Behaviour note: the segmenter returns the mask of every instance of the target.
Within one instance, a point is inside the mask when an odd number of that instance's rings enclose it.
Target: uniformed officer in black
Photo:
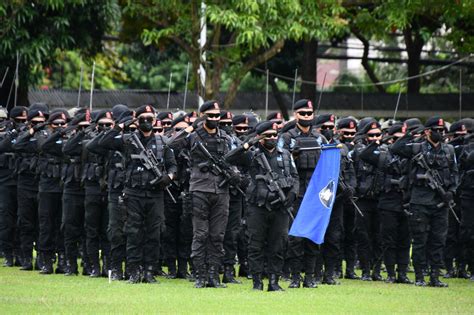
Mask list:
[[[349,279],[359,279],[354,270],[356,262],[357,252],[357,246],[355,232],[355,218],[357,214],[355,207],[349,199],[352,192],[348,192],[347,197],[343,199],[343,231],[341,239],[341,247],[339,263],[336,268],[342,271],[342,259],[344,259],[346,263],[346,268],[344,274],[344,278]],[[348,117],[337,120],[337,132],[339,141],[347,148],[348,152],[347,156],[343,156],[343,160],[348,164],[347,167],[353,169],[352,153],[354,146],[354,138],[357,131],[357,123],[355,119],[351,117]],[[357,183],[355,178],[347,177],[345,172],[343,172],[345,183],[350,187],[355,188]]]
[[[386,138],[388,140],[381,142],[371,142],[360,154],[360,158],[364,161],[378,168],[380,176],[379,181],[382,192],[378,200],[377,208],[380,213],[380,217],[383,257],[388,276],[385,282],[392,283],[399,283],[412,284],[407,275],[407,270],[410,258],[410,248],[411,242],[407,215],[404,210],[405,197],[408,186],[407,170],[409,161],[394,154],[390,149],[391,143],[404,136],[406,129],[406,125],[399,123],[395,123],[388,130]],[[396,277],[395,270],[395,264],[397,268],[398,277]],[[378,148],[380,143],[383,149]]]
[[[296,201],[293,206],[295,211],[298,210],[320,156],[320,148],[322,144],[327,143],[327,140],[312,127],[314,117],[313,113],[314,109],[311,100],[302,99],[296,102],[293,107],[296,120],[296,126],[287,132],[283,133],[280,137],[278,147],[289,150],[292,154],[296,164],[299,176],[299,192]],[[317,285],[313,277],[315,270],[316,259],[319,254],[319,246],[308,239],[299,237],[289,236],[288,250],[287,253],[292,274],[292,279],[289,288],[299,288],[301,283],[301,272],[305,271],[305,277],[303,283],[303,287],[312,288],[316,288]]]
[[[64,273],[65,266],[64,239],[61,229],[62,209],[62,192],[61,173],[63,158],[62,150],[63,136],[61,132],[67,125],[69,114],[65,109],[57,109],[52,111],[48,119],[48,128],[45,129],[46,133],[40,135],[42,138],[38,147],[39,159],[38,168],[40,173],[39,188],[39,203],[38,207],[39,225],[38,251],[42,259],[42,265],[41,274],[53,274],[53,263],[56,259],[56,254],[58,254],[58,267],[55,273]]]
[[[9,122],[2,122],[6,125],[0,132],[0,224],[0,250],[3,251],[5,259],[4,266],[9,267],[13,267],[15,263],[14,259],[16,256],[16,263],[20,263],[21,252],[18,240],[19,230],[17,224],[17,176],[15,170],[15,166],[17,159],[14,153],[13,145],[16,141],[17,136],[26,127],[27,117],[27,108],[22,106],[17,106],[12,108],[9,114]]]
[[[277,123],[266,121],[257,125],[256,130],[257,135],[262,138],[255,146],[255,148],[251,148],[247,142],[230,152],[226,158],[231,163],[245,167],[250,171],[251,182],[247,189],[246,194],[248,205],[247,221],[249,234],[248,257],[250,270],[253,280],[253,289],[263,291],[262,276],[265,260],[269,277],[268,291],[283,291],[277,282],[282,270],[284,259],[284,250],[288,235],[289,223],[289,216],[287,212],[294,202],[299,188],[298,175],[292,156],[286,149],[277,148]],[[286,197],[284,201],[276,201],[279,197],[277,193],[269,190],[268,182],[259,176],[264,175],[271,176],[264,167],[262,161],[256,158],[260,155],[264,156],[275,175],[273,179],[283,191]]]
[[[229,181],[225,181],[224,176],[212,170],[212,166],[209,160],[197,145],[199,141],[206,147],[210,154],[218,158],[228,153],[231,147],[231,141],[227,134],[218,127],[220,116],[220,108],[217,101],[208,101],[200,106],[200,120],[195,120],[194,127],[190,126],[169,144],[177,150],[189,148],[191,156],[191,164],[190,191],[192,195],[193,215],[193,237],[191,258],[197,271],[196,288],[213,287],[226,287],[220,282],[218,270],[224,256],[223,245],[224,236],[229,213]],[[237,181],[241,178],[235,177],[231,181]]]
[[[30,106],[28,113],[28,129],[21,133],[13,147],[19,158],[17,169],[18,175],[18,189],[17,193],[18,201],[18,215],[21,247],[23,255],[23,262],[21,270],[33,270],[32,260],[34,243],[37,245],[38,229],[38,188],[39,182],[37,174],[39,144],[37,139],[43,139],[46,134],[45,127],[45,122],[50,111],[45,103],[37,103]],[[38,258],[36,262],[37,267],[40,268]]]
[[[122,134],[123,129],[127,127],[132,121],[119,124],[105,134],[99,144],[111,150],[117,150],[125,153],[127,164],[126,176],[123,199],[127,210],[127,219],[125,229],[127,241],[127,269],[130,274],[129,283],[158,283],[154,276],[154,266],[158,263],[160,246],[160,237],[163,221],[164,203],[163,198],[164,188],[168,186],[174,178],[176,173],[176,162],[172,150],[167,146],[164,137],[153,134],[153,126],[156,120],[155,111],[151,105],[143,105],[137,109],[136,114],[138,121],[138,129],[135,134],[146,149],[151,150],[160,163],[159,167],[162,175],[156,182],[156,174],[151,170],[146,168],[139,156],[141,152],[131,141],[131,135]],[[144,271],[142,277],[142,267]]]
[[[423,274],[423,268],[430,265],[431,269],[429,286],[446,287],[447,285],[439,280],[440,269],[443,264],[443,250],[445,245],[448,227],[448,206],[454,196],[458,182],[458,168],[453,146],[443,143],[442,133],[445,127],[444,120],[440,117],[432,117],[426,121],[424,133],[426,140],[419,143],[412,143],[410,134],[396,141],[391,149],[394,153],[412,159],[419,154],[423,155],[431,169],[438,171],[443,181],[442,186],[446,192],[444,196],[430,187],[425,175],[428,172],[412,160],[412,168],[410,172],[410,179],[412,183],[410,205],[411,216],[409,222],[413,240],[412,254],[417,286],[426,286]]]
[[[383,280],[381,275],[382,253],[382,243],[380,231],[380,213],[377,208],[378,200],[380,192],[380,181],[381,175],[376,166],[367,163],[360,158],[360,153],[369,145],[382,139],[381,125],[372,118],[365,121],[365,125],[360,127],[358,133],[359,141],[354,148],[353,158],[357,179],[357,196],[359,197],[357,203],[364,216],[356,214],[356,230],[358,242],[358,255],[362,270],[362,275],[361,279],[364,281],[379,281]]]

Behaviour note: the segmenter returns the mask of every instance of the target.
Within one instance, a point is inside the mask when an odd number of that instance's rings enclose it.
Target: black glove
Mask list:
[[[171,184],[172,181],[168,174],[163,174],[159,181],[158,180],[157,184],[160,188],[164,188]]]
[[[200,123],[205,121],[206,119],[206,117],[201,117],[197,118],[193,123],[192,126],[194,130],[197,129]]]
[[[231,177],[230,177],[228,181],[230,185],[235,186],[239,186],[242,180],[240,174],[238,173],[233,173]]]
[[[60,130],[57,131],[61,133],[61,135],[65,135],[66,134],[70,131],[77,128],[77,125],[69,125],[69,126]]]
[[[250,179],[246,176],[242,176],[239,185],[242,191],[243,189],[244,193],[250,184]]]
[[[46,126],[46,123],[39,123],[35,125],[32,128],[34,132],[36,132],[42,129]]]
[[[294,146],[291,152],[294,156],[298,156],[300,152],[300,148],[299,146],[295,146],[295,148]]]
[[[292,207],[296,199],[296,194],[293,192],[289,192],[287,196],[286,201],[284,205],[286,207]]]
[[[443,197],[443,201],[448,205],[452,202],[453,198],[453,193],[451,191],[447,191]]]

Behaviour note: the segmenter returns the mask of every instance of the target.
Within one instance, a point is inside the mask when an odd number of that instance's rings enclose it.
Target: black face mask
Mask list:
[[[340,138],[341,142],[345,143],[349,143],[353,141],[354,139],[354,137],[341,136],[343,137]]]
[[[322,130],[321,133],[328,141],[332,139],[334,135],[334,134],[333,130],[329,129],[325,129],[327,130]]]
[[[207,128],[212,129],[210,130],[217,128],[219,122],[218,120],[214,120],[206,119],[206,124]]]
[[[265,141],[264,139],[263,145],[266,149],[271,150],[275,148],[277,144],[277,139],[266,139]]]
[[[304,127],[308,127],[312,125],[313,120],[312,119],[308,120],[299,119],[298,121],[298,125],[299,124]]]
[[[221,126],[221,129],[225,131],[226,133],[230,135],[233,134],[233,130],[232,126],[224,125],[226,126]]]
[[[139,124],[138,128],[142,131],[145,132],[150,132],[153,128],[152,122],[146,121],[140,121]]]
[[[440,132],[436,131],[432,131],[430,137],[430,138],[433,142],[437,143],[441,141],[443,137]]]

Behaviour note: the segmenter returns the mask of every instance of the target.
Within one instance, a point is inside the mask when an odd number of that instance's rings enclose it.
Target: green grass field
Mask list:
[[[251,281],[246,279],[242,285],[231,285],[225,289],[194,289],[191,282],[184,280],[170,280],[158,277],[160,284],[152,285],[146,284],[130,285],[125,282],[114,282],[110,284],[106,278],[92,279],[83,276],[67,277],[60,275],[41,276],[37,271],[21,271],[16,268],[0,267],[0,314],[21,313],[189,313],[284,313],[288,314],[309,313],[448,313],[464,313],[474,314],[474,283],[467,280],[448,280],[450,287],[446,289],[432,288],[420,288],[408,285],[391,285],[380,282],[375,283],[352,280],[342,280],[342,285],[338,286],[321,285],[316,289],[295,289],[282,292],[256,292],[251,289]],[[282,287],[287,288],[288,283],[282,282]],[[408,275],[413,278],[413,274]]]

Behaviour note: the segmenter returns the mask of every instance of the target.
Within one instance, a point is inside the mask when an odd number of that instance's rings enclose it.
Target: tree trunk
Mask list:
[[[289,119],[288,111],[285,105],[285,102],[283,97],[275,81],[275,77],[270,76],[269,79],[269,84],[271,85],[272,89],[273,95],[276,101],[280,111],[284,118],[287,120]]]
[[[421,52],[424,45],[424,41],[420,34],[419,30],[409,27],[404,30],[404,35],[407,53],[408,55],[408,77],[419,75],[420,71],[420,64]],[[420,78],[416,78],[414,79],[408,80],[407,87],[407,93],[418,94],[420,90],[421,82]]]
[[[302,67],[301,76],[303,81],[308,81],[316,83],[317,79],[317,60],[318,40],[312,40],[310,41],[305,41],[303,45],[303,60],[301,60],[301,69]],[[316,88],[314,84],[307,84],[303,83],[301,87],[301,91],[300,96],[302,98],[309,99],[315,102],[316,96]]]

